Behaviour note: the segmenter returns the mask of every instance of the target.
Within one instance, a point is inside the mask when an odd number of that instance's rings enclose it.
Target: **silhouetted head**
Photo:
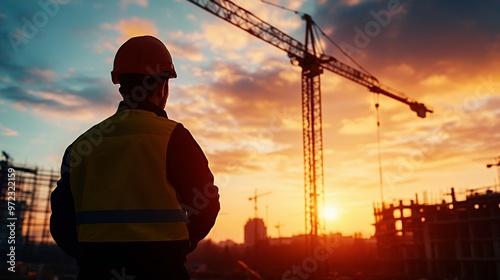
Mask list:
[[[150,36],[140,36],[131,38],[120,47],[115,55],[113,71],[111,73],[111,77],[114,84],[120,84],[120,93],[124,98],[131,98],[132,101],[139,103],[148,100],[160,107],[164,109],[168,95],[168,79],[177,77],[170,53],[163,43],[157,38]]]

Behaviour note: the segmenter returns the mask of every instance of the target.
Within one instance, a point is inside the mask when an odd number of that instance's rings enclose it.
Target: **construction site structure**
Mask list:
[[[18,165],[11,162],[8,154],[3,152],[4,159],[0,161],[0,220],[5,222],[9,218],[15,218],[16,222],[16,247],[19,251],[15,253],[22,257],[35,256],[37,253],[35,248],[39,245],[47,244],[53,242],[49,230],[50,206],[50,193],[55,186],[59,178],[59,174],[53,170],[48,170],[40,169],[36,166]],[[7,228],[3,227],[0,230],[0,240],[6,240],[6,236],[10,235]],[[13,202],[14,214],[10,213],[8,205],[9,201]],[[0,244],[0,251],[4,251],[7,244],[5,241]],[[15,197],[15,199],[9,199],[9,197]],[[9,174],[16,174],[10,177]],[[11,185],[9,182],[15,182]]]
[[[310,15],[299,13],[306,24],[305,43],[302,43],[251,13],[247,10],[228,0],[187,0],[190,2],[260,39],[286,52],[292,63],[302,68],[302,114],[304,173],[305,215],[305,232],[310,238],[308,245],[311,252],[316,245],[318,238],[324,228],[324,222],[320,217],[324,202],[323,146],[322,129],[321,86],[320,77],[324,69],[328,70],[365,87],[370,91],[377,94],[381,94],[408,105],[411,110],[416,112],[418,117],[424,118],[428,112],[433,112],[422,103],[412,100],[405,96],[383,87],[375,77],[361,67],[356,69],[332,56],[323,52],[316,34],[320,31]]]
[[[0,264],[0,272],[8,271],[12,263],[16,265],[16,274],[23,270],[26,276],[29,271],[35,271],[40,275],[44,275],[41,270],[45,271],[49,265],[65,262],[63,251],[59,250],[51,237],[49,229],[50,211],[50,193],[55,187],[59,178],[58,172],[54,170],[41,169],[36,166],[14,163],[9,154],[4,151],[0,161],[0,220],[2,225],[0,229],[0,255],[8,258],[7,261],[14,260],[10,263],[3,260]],[[4,277],[0,273],[0,278]]]
[[[469,280],[500,279],[500,192],[493,191],[491,186],[463,192],[463,200],[457,199],[458,195],[453,188],[449,194],[450,199],[430,204],[418,202],[418,197],[408,202],[401,201],[397,204],[382,204],[374,207],[376,237],[379,256],[382,268],[386,275],[413,277],[420,277],[434,279],[454,279]]]

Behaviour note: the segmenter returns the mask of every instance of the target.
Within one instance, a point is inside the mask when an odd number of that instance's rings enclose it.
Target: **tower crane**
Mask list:
[[[496,184],[496,186],[500,186],[500,156],[498,156],[492,159],[495,160],[496,163],[490,163],[486,164],[487,169],[488,168],[491,168],[495,166],[497,167],[497,174],[498,178]]]
[[[300,42],[241,7],[229,0],[186,0],[222,19],[260,39],[286,52],[291,61],[302,68],[302,114],[303,136],[305,212],[305,228],[307,236],[312,236],[311,240],[317,238],[322,222],[319,217],[320,205],[324,199],[323,157],[320,76],[325,69],[337,74],[367,88],[371,92],[384,95],[405,104],[421,118],[425,118],[427,113],[433,113],[425,105],[387,88],[383,87],[375,77],[365,71],[354,68],[340,61],[334,57],[316,49],[316,38],[313,30],[314,22],[310,15],[303,14],[302,18],[306,24],[305,44]]]
[[[249,201],[254,200],[254,218],[257,219],[258,217],[258,205],[257,201],[259,197],[271,194],[273,192],[268,192],[261,194],[257,194],[257,189],[255,189],[255,193],[254,196],[248,198]]]
[[[275,227],[277,229],[278,233],[278,238],[281,238],[281,232],[280,230],[282,226],[283,226],[285,225],[280,223],[282,222],[278,222],[277,226],[276,224]]]

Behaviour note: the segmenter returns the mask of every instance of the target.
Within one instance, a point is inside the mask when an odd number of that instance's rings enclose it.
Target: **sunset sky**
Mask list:
[[[189,129],[205,152],[220,189],[222,209],[216,224],[209,237],[215,240],[243,241],[243,225],[254,214],[253,203],[247,199],[255,192],[273,192],[259,199],[259,215],[268,221],[268,235],[277,237],[276,224],[281,223],[281,236],[304,233],[304,199],[300,68],[292,65],[285,53],[186,1],[133,0],[109,1],[59,0],[59,4],[46,0],[34,1],[0,1],[0,149],[9,153],[17,162],[58,169],[64,149],[78,136],[94,124],[113,114],[120,99],[118,87],[109,80],[114,55],[119,46],[130,37],[147,34],[156,36],[164,42],[172,54],[179,78],[170,81],[170,95],[166,110],[170,118],[183,123]],[[458,191],[496,184],[497,170],[485,167],[500,155],[500,5],[498,0],[473,1],[318,0],[274,0],[273,2],[311,15],[315,21],[336,43],[350,48],[351,56],[384,84],[435,110],[424,119],[420,118],[404,104],[380,95],[381,147],[385,202],[418,197],[438,200],[453,187]],[[322,77],[325,204],[339,211],[337,219],[328,221],[327,232],[374,234],[373,203],[381,202],[374,95],[365,88],[326,70]],[[233,1],[301,42],[304,38],[304,21],[296,14],[255,0]],[[325,52],[354,67],[340,52],[323,37]]]

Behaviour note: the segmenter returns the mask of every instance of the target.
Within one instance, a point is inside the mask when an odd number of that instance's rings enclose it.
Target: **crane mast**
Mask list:
[[[322,209],[324,202],[323,150],[322,133],[321,91],[320,84],[320,75],[324,72],[316,60],[315,38],[312,28],[312,19],[307,14],[304,18],[306,22],[306,28],[305,43],[302,56],[297,58],[299,65],[302,69],[302,114],[303,136],[304,172],[305,215],[305,230],[307,235],[310,239],[307,243],[310,248],[314,240],[322,228],[323,222],[318,212]],[[310,50],[307,46],[311,46]]]
[[[317,52],[315,48],[315,39],[313,29],[314,22],[310,16],[306,14],[301,17],[306,23],[306,29],[305,44],[295,39],[232,2],[228,0],[186,0],[262,40],[286,52],[291,60],[297,62],[302,69],[302,113],[304,157],[305,226],[309,241],[314,242],[322,230],[322,220],[319,215],[324,199],[323,156],[320,78],[324,68],[363,86],[373,93],[381,94],[408,105],[412,111],[416,112],[418,117],[425,118],[427,112],[432,113],[424,104],[410,99],[403,95],[382,87],[377,79],[371,75],[350,66],[327,54]],[[312,249],[312,243],[308,242],[308,248]]]

